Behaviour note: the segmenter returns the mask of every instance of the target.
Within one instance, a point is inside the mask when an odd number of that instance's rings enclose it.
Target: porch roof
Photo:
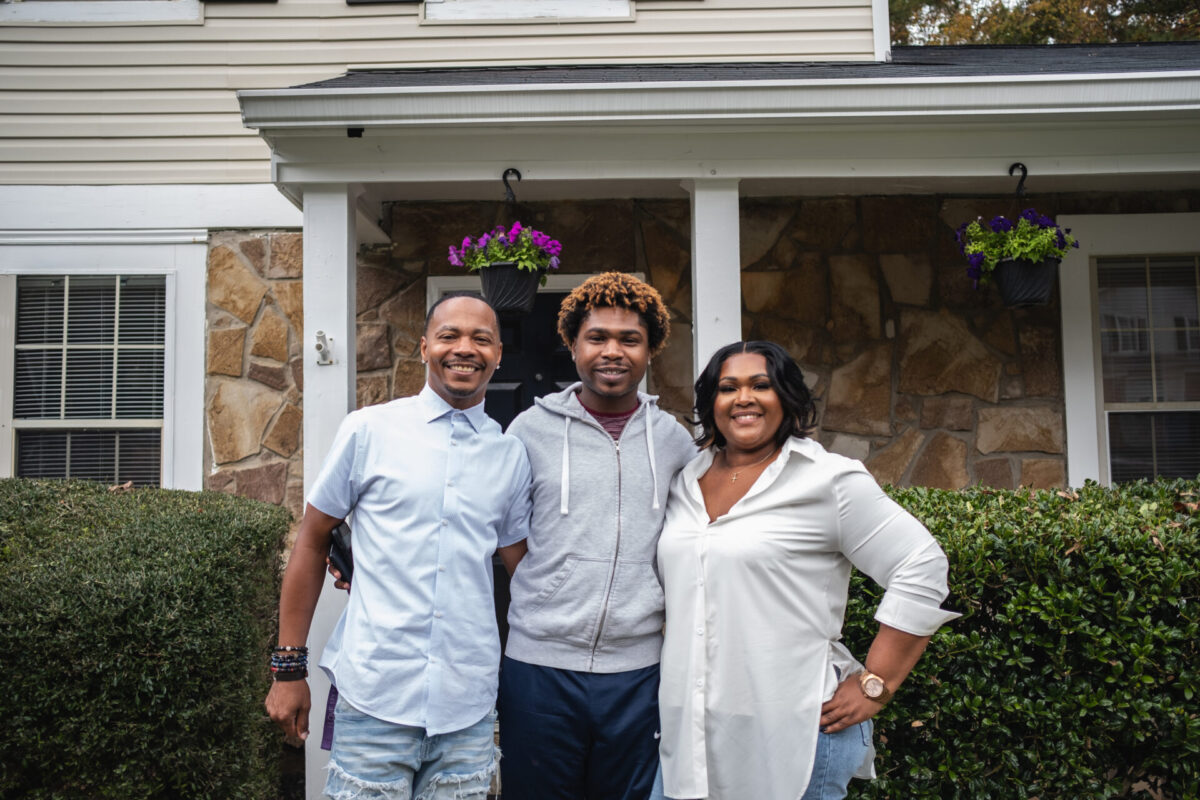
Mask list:
[[[1055,74],[1095,74],[1200,70],[1200,41],[1091,45],[1015,46],[895,46],[890,62],[826,62],[574,65],[379,69],[350,70],[345,75],[296,87],[307,89],[334,89],[473,85],[492,86],[525,83],[556,84],[633,83],[845,79],[919,78]]]
[[[342,182],[361,185],[370,207],[397,198],[417,200],[496,199],[500,173],[512,165],[522,170],[521,199],[687,196],[680,181],[736,178],[743,195],[794,195],[865,193],[1008,193],[1014,185],[1006,170],[1016,160],[1029,166],[1031,192],[1200,189],[1200,42],[1115,45],[897,47],[890,62],[646,64],[352,70],[335,78],[293,88],[239,91],[244,121],[271,144],[274,182],[297,203],[306,185]]]

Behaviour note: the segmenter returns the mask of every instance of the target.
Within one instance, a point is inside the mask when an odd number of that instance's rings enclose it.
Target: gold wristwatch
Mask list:
[[[869,671],[863,671],[858,678],[861,690],[868,699],[883,704],[889,702],[893,695],[892,691],[888,689],[882,677]]]

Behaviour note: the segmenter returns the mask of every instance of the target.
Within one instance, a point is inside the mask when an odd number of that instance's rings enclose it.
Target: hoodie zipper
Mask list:
[[[589,415],[588,421],[593,427],[597,427],[613,443],[617,465],[617,530],[616,541],[612,564],[606,587],[600,616],[591,648],[589,662],[589,670],[593,668],[597,649],[601,639],[609,605],[619,557],[622,534],[621,516],[622,504],[622,481],[623,477],[621,459],[620,440],[612,440],[612,436]],[[621,436],[622,440],[634,417],[631,417],[622,431]]]

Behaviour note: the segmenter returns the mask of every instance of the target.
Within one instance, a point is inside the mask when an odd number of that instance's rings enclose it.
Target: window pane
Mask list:
[[[71,276],[68,285],[68,339],[69,343],[109,344],[113,342],[116,307],[116,276]]]
[[[1155,349],[1155,366],[1157,397],[1158,402],[1200,401],[1200,351],[1178,347],[1181,342],[1178,331],[1160,332],[1154,335]]]
[[[1174,477],[1194,478],[1200,475],[1200,412],[1186,412],[1112,413],[1108,415],[1112,482],[1132,481],[1139,478]]]
[[[18,350],[15,355],[13,410],[14,417],[20,419],[58,419],[61,415],[61,350]]]
[[[1104,400],[1110,403],[1148,402],[1154,401],[1151,353],[1151,340],[1148,328],[1148,299],[1145,262],[1115,260],[1098,263],[1100,331]]]
[[[1147,283],[1145,261],[1140,260],[1106,260],[1098,263],[1098,295],[1102,326],[1105,314],[1124,319],[1127,326],[1147,328],[1148,312]]]
[[[66,379],[67,383],[64,414],[65,418],[111,418],[112,400],[112,380],[113,352],[109,350],[67,350]]]
[[[1101,339],[1104,401],[1108,403],[1153,402],[1152,366],[1149,344],[1150,338],[1145,331],[1112,331],[1102,334]]]
[[[165,278],[161,276],[129,276],[121,278],[121,302],[119,328],[119,340],[121,344],[162,344],[165,339]]]
[[[16,475],[20,477],[41,478],[66,478],[66,458],[68,433],[59,431],[18,431],[16,438]]]
[[[1150,260],[1151,301],[1153,326],[1157,328],[1195,327],[1200,324],[1200,313],[1197,308],[1196,271],[1193,259],[1163,259]]]
[[[53,431],[17,430],[17,475],[22,477],[73,478],[111,483],[133,481],[136,486],[158,486],[160,482],[161,448],[161,430],[99,430]]]
[[[158,486],[160,482],[161,462],[161,430],[147,430],[120,431],[118,442],[119,466],[116,481],[120,483],[132,480],[136,486]]]
[[[69,452],[68,477],[103,482],[110,482],[116,479],[116,431],[96,431],[83,430],[69,432]]]
[[[122,350],[118,352],[116,418],[161,418],[163,414],[163,388],[164,354],[163,350]]]
[[[63,278],[19,277],[17,283],[17,317],[16,344],[29,344],[61,343],[63,316],[63,295],[65,282]]]

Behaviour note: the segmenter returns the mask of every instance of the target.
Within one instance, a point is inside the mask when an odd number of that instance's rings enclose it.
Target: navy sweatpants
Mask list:
[[[650,794],[658,762],[659,721],[657,697],[659,678],[659,666],[612,674],[578,672],[528,664],[505,657],[501,663],[498,708],[499,714],[501,758],[501,790],[505,800],[645,800]]]

